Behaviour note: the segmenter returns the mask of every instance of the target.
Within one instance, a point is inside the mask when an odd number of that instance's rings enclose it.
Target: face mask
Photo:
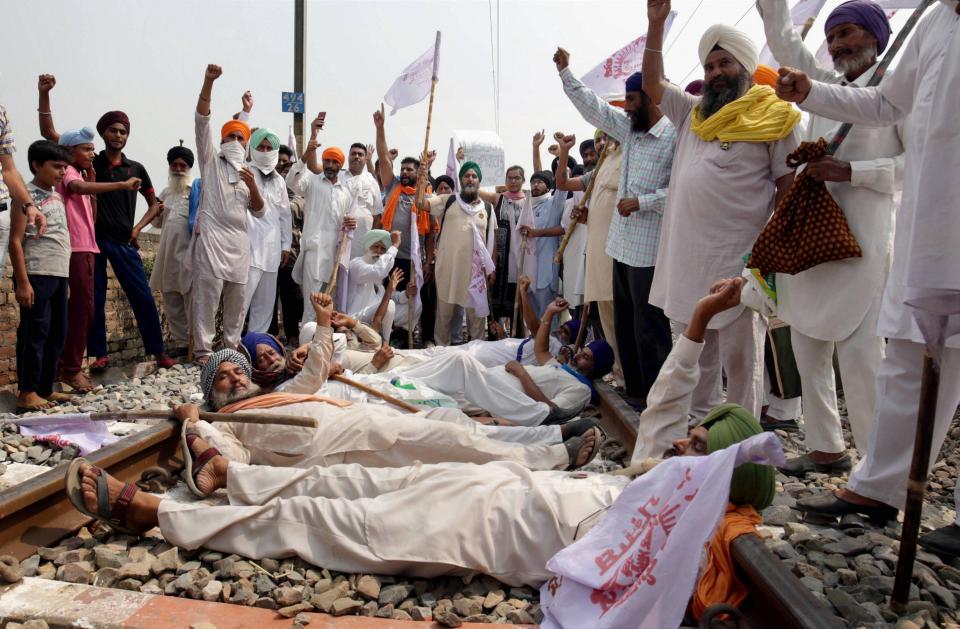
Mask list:
[[[238,141],[234,140],[221,145],[221,154],[226,160],[230,164],[238,171],[242,171],[245,153],[245,149]]]
[[[278,150],[263,151],[253,150],[251,157],[251,161],[255,167],[265,175],[267,175],[274,171],[278,162],[279,154]]]

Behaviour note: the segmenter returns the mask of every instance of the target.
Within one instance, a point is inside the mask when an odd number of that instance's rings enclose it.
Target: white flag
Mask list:
[[[632,627],[655,629],[680,626],[697,578],[703,546],[710,539],[723,515],[728,501],[730,480],[735,466],[746,462],[781,465],[785,459],[779,439],[771,433],[763,433],[704,457],[675,457],[665,461],[627,486],[597,525],[583,537],[558,553],[547,562],[547,568],[556,575],[541,587],[541,606],[545,616],[542,627],[571,629],[585,627],[608,628]]]
[[[392,108],[391,115],[395,114],[398,109],[420,102],[429,95],[432,81],[438,80],[439,47],[440,43],[440,34],[438,30],[435,44],[404,69],[385,95],[384,100]]]
[[[791,18],[793,26],[798,33],[803,33],[808,21],[814,21],[827,0],[798,0],[791,10]],[[765,45],[760,56],[760,63],[771,66],[775,69],[779,67],[768,45]]]
[[[294,155],[295,160],[299,155],[296,139],[293,129],[293,125],[289,125],[288,147],[290,148]]]
[[[581,77],[581,82],[602,98],[608,100],[623,99],[625,92],[624,82],[631,75],[642,70],[643,53],[646,42],[646,34],[639,37],[612,54],[590,71]],[[663,36],[665,41],[673,21],[677,12],[671,11],[665,23]]]
[[[411,267],[410,271],[411,275],[406,281],[418,287],[417,293],[413,299],[414,307],[413,306],[414,318],[412,321],[407,321],[407,329],[412,332],[416,325],[416,318],[421,311],[421,307],[420,289],[424,284],[423,279],[422,266],[420,250],[420,238],[418,228],[417,214],[413,213],[410,219],[410,251]],[[433,226],[433,218],[429,218],[430,230]]]

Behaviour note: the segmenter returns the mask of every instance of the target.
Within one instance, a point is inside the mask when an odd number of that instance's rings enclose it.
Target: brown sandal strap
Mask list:
[[[138,490],[135,484],[125,483],[123,488],[114,505],[110,515],[107,521],[111,524],[121,526],[126,528],[126,512],[134,497]]]

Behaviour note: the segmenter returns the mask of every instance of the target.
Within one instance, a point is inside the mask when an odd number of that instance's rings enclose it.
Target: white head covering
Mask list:
[[[704,34],[701,39],[698,50],[701,65],[705,64],[707,57],[716,45],[729,52],[746,70],[752,76],[756,69],[759,62],[759,54],[757,46],[747,34],[731,26],[722,24],[718,24],[710,27]]]

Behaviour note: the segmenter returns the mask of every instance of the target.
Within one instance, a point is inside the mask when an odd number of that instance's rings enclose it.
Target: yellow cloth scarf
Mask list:
[[[801,115],[791,104],[776,97],[775,91],[768,86],[754,85],[745,95],[723,107],[716,113],[705,120],[701,120],[699,104],[691,113],[691,130],[703,140],[709,142],[718,140],[722,142],[768,142],[780,140],[789,135],[800,120]]]

